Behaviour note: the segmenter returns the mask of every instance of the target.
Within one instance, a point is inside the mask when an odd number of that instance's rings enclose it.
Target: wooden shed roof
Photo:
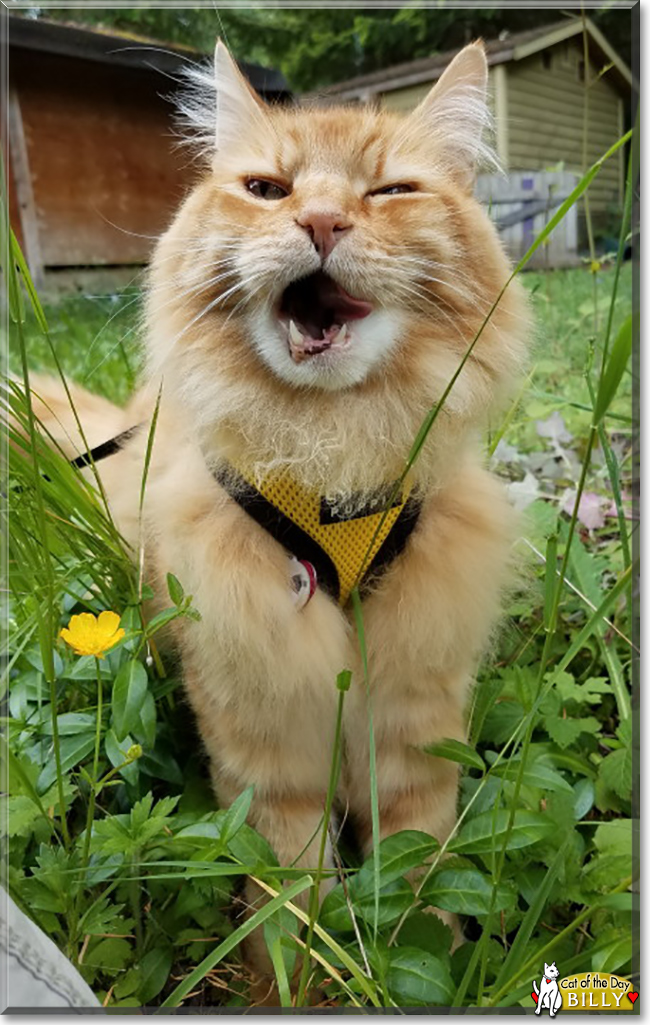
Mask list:
[[[56,54],[119,66],[155,70],[165,75],[175,76],[188,62],[201,63],[207,55],[193,48],[119,31],[113,28],[109,30],[50,20],[12,15],[8,19],[8,40],[11,47]],[[254,88],[263,95],[278,97],[291,95],[288,83],[279,71],[258,65],[239,61],[239,66]]]
[[[336,83],[319,91],[318,95],[333,101],[363,99],[373,95],[437,80],[461,48],[457,48]],[[571,18],[560,22],[489,40],[484,41],[487,59],[490,66],[523,59],[537,52],[582,34],[583,23],[581,18]],[[627,92],[633,86],[633,77],[629,68],[590,19],[586,19],[590,52],[600,63],[612,65],[609,75],[620,91]]]

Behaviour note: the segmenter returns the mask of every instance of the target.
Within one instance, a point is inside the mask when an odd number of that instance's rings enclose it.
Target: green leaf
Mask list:
[[[598,734],[602,725],[593,717],[586,717],[577,719],[556,717],[542,720],[544,727],[551,738],[561,748],[566,748],[573,744],[582,733]]]
[[[124,968],[132,953],[132,947],[124,938],[107,938],[91,946],[84,959],[84,964],[90,967],[100,968],[111,972],[115,972]]]
[[[599,938],[599,950],[592,955],[592,970],[600,972],[611,973],[627,964],[632,956],[632,933],[628,930],[613,930],[607,934],[602,934]],[[608,940],[605,947],[601,945],[604,940]]]
[[[114,682],[112,694],[112,724],[117,741],[121,742],[127,734],[135,729],[140,724],[140,711],[144,702],[148,687],[148,677],[144,667],[140,661],[133,659],[125,663],[120,669]]]
[[[29,836],[32,832],[36,821],[43,818],[43,813],[30,797],[22,795],[1,798],[2,819],[6,827],[6,835],[11,836]]]
[[[232,838],[229,843],[229,848],[233,856],[242,864],[256,865],[260,866],[258,874],[263,872],[264,866],[277,867],[278,861],[276,856],[267,840],[245,823]]]
[[[165,945],[149,951],[142,959],[140,963],[141,977],[141,982],[138,988],[138,996],[142,1005],[146,1005],[160,993],[168,979],[173,961],[173,950],[171,946]]]
[[[625,747],[611,753],[604,758],[599,767],[599,778],[607,788],[614,791],[618,796],[627,801],[631,800],[633,776],[632,752],[630,747]]]
[[[480,680],[475,687],[473,699],[473,705],[470,719],[471,727],[471,739],[476,744],[481,736],[484,722],[489,711],[493,708],[504,687],[504,681],[503,676],[495,674]]]
[[[179,606],[182,604],[185,595],[183,587],[174,574],[167,572],[167,586],[169,595],[174,605]]]
[[[429,911],[418,910],[409,914],[399,931],[398,942],[400,947],[414,947],[428,952],[438,957],[449,954],[453,940],[452,930],[436,914]]]
[[[377,921],[378,926],[383,927],[394,922],[413,905],[413,889],[405,879],[397,879],[382,887],[380,893]],[[323,927],[338,932],[353,932],[353,923],[341,883],[328,893],[321,907],[319,921]],[[349,892],[356,917],[374,927],[375,915],[374,889],[366,887],[361,895],[357,895],[354,889],[354,880],[349,883]]]
[[[76,734],[70,737],[61,738],[59,746],[61,761],[61,771],[64,773],[76,766],[87,756],[94,747],[95,738],[94,733]],[[53,751],[50,756],[38,779],[36,788],[41,793],[48,790],[57,777],[57,769]]]
[[[426,833],[414,830],[406,830],[392,835],[383,840],[379,846],[379,884],[381,888],[405,875],[409,871],[423,865],[430,856],[440,848],[438,841]],[[374,856],[367,859],[357,875],[350,884],[355,897],[361,897],[372,891],[374,876]]]
[[[572,793],[573,789],[560,773],[544,762],[539,760],[535,760],[524,768],[522,775],[522,783],[527,786],[535,787],[545,791],[563,791]],[[514,780],[518,772],[520,758],[511,758],[506,763],[502,763],[491,769],[491,775]]]
[[[487,914],[492,906],[493,885],[488,877],[477,869],[466,867],[443,868],[435,874],[427,884],[421,896],[433,906],[452,912],[468,915],[480,915]],[[516,894],[511,886],[501,885],[497,889],[493,910],[497,912],[513,908],[516,903]]]
[[[94,731],[96,724],[96,715],[85,713],[70,712],[61,714],[57,716],[57,723],[59,736],[67,736]],[[44,720],[41,727],[43,733],[51,735],[53,730],[52,720],[49,716],[49,705],[48,707],[48,715]]]
[[[139,721],[133,730],[136,738],[150,748],[154,747],[156,735],[156,725],[157,719],[155,699],[149,690],[147,692],[139,712]]]
[[[600,380],[594,411],[594,424],[598,424],[604,417],[618,389],[632,352],[633,320],[632,315],[626,318],[619,331],[610,351],[605,370]]]
[[[137,761],[126,765],[122,764],[126,761],[126,753],[133,743],[133,739],[128,735],[121,742],[118,742],[113,730],[109,729],[105,734],[104,743],[106,754],[113,768],[119,768],[119,774],[127,782],[133,785],[137,783],[139,776],[139,762]]]
[[[450,841],[447,850],[465,854],[485,854],[498,850],[505,840],[510,812],[504,809],[500,809],[495,812],[486,812],[467,822],[458,835]],[[542,813],[519,810],[515,812],[513,823],[508,842],[508,849],[512,850],[528,846],[542,840],[554,829],[554,825],[545,818]]]
[[[398,1006],[417,1006],[424,1007],[432,1005],[450,1006],[454,996],[454,987],[449,970],[439,958],[427,952],[416,948],[400,947],[392,953],[386,980],[390,995]]]
[[[223,843],[227,843],[234,837],[245,822],[249,812],[253,798],[254,792],[254,786],[250,786],[237,797],[226,811],[221,826],[221,839]]]
[[[435,744],[425,746],[421,749],[428,754],[437,757],[443,758],[478,769],[482,772],[485,770],[485,764],[480,756],[473,747],[454,739],[445,739]]]

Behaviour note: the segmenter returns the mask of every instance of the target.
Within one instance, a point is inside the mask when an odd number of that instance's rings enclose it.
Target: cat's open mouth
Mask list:
[[[368,302],[354,297],[322,270],[294,282],[285,289],[280,303],[279,316],[287,331],[287,337],[291,358],[297,363],[326,351],[343,347],[348,343],[350,335],[350,322],[368,317],[374,307]]]

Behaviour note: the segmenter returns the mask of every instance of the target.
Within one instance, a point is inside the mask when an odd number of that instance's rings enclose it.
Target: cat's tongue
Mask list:
[[[372,306],[369,302],[353,297],[340,285],[331,278],[326,278],[320,283],[319,292],[320,302],[332,310],[338,323],[344,323],[351,320],[363,319],[372,312]]]
[[[319,271],[294,282],[284,291],[280,306],[280,317],[287,329],[290,353],[295,363],[328,350],[336,351],[346,346],[350,339],[350,322],[360,320],[370,315],[374,309],[371,303],[353,296],[325,272]]]

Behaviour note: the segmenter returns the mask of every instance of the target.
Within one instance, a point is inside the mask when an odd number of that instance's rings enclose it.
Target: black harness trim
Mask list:
[[[227,465],[218,468],[214,473],[215,479],[252,519],[267,531],[276,541],[289,550],[297,557],[311,562],[317,573],[319,585],[338,601],[340,593],[340,583],[337,569],[333,561],[317,542],[270,502],[249,483]]]
[[[337,569],[332,559],[311,536],[269,501],[229,465],[224,465],[213,471],[215,478],[235,502],[279,543],[296,557],[311,562],[316,570],[319,585],[338,602],[340,595],[340,583]],[[410,497],[374,558],[364,573],[360,588],[361,594],[368,594],[370,582],[375,580],[403,550],[418,521],[422,503],[420,499]]]
[[[337,569],[333,560],[310,535],[277,508],[229,465],[223,465],[213,472],[217,481],[234,501],[279,543],[297,557],[311,562],[317,573],[319,585],[338,602],[340,594],[340,583]],[[371,585],[404,549],[418,521],[422,505],[422,499],[410,496],[373,560],[364,572],[360,587],[361,594],[367,594]],[[138,424],[122,432],[113,438],[70,460],[70,465],[80,469],[116,454],[142,425]],[[330,510],[325,503],[321,508],[321,522],[336,522]]]
[[[92,464],[117,453],[133,435],[141,425],[135,425],[107,441],[96,446],[90,450],[74,458],[69,460],[70,465],[80,469]]]

